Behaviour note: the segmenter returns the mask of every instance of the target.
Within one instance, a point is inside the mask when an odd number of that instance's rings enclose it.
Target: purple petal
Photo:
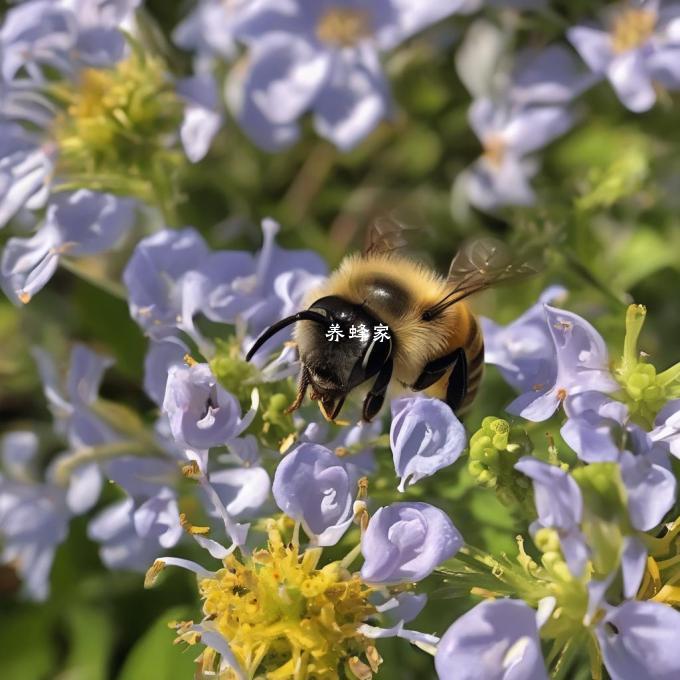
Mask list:
[[[562,530],[558,531],[561,549],[570,572],[578,579],[582,576],[585,568],[590,557],[590,551],[583,534],[578,528],[574,527],[566,531]]]
[[[144,390],[158,406],[162,405],[166,389],[168,373],[171,366],[178,366],[184,364],[184,357],[189,351],[187,346],[178,338],[170,337],[162,341],[150,343],[144,362]]]
[[[591,74],[584,75],[578,68],[572,52],[562,45],[553,44],[539,51],[532,51],[524,55],[523,62],[514,79],[512,90],[512,100],[520,104],[566,104],[579,95],[595,81]]]
[[[180,136],[186,154],[191,162],[198,162],[205,156],[213,140],[223,123],[223,117],[219,109],[219,100],[216,82],[211,74],[200,74],[177,82],[177,93],[186,101],[183,121],[180,130]]]
[[[659,524],[665,515],[675,503],[677,485],[675,477],[671,471],[659,465],[655,464],[645,456],[640,455],[636,456],[625,450],[621,455],[621,473],[628,499],[628,506],[631,522],[635,528],[641,531],[646,531],[650,530]]]
[[[209,251],[202,237],[194,229],[188,228],[180,231],[165,230],[141,240],[138,244],[123,273],[123,279],[128,290],[130,312],[135,321],[151,335],[157,338],[163,337],[173,333],[182,310],[181,278],[191,268],[199,269],[208,257]]]
[[[546,317],[556,350],[558,365],[558,374],[556,384],[557,390],[564,390],[566,396],[589,390],[612,392],[618,390],[619,386],[608,370],[609,360],[607,349],[603,339],[591,324],[581,317],[573,313],[545,305]]]
[[[86,464],[78,467],[71,473],[66,498],[66,502],[69,508],[74,515],[79,515],[84,513],[91,509],[96,503],[99,498],[103,484],[103,479],[97,463]]]
[[[676,44],[662,47],[647,57],[646,64],[652,82],[657,82],[671,90],[677,90],[680,86],[680,45]],[[678,34],[680,38],[680,21],[678,21]]]
[[[134,526],[137,533],[141,538],[151,542],[156,542],[163,548],[173,547],[181,538],[183,531],[180,522],[177,500],[173,491],[166,488],[160,491],[157,495],[149,499],[137,508],[133,515]]]
[[[342,460],[325,447],[315,444],[303,443],[286,456],[277,468],[272,487],[274,498],[280,509],[290,517],[300,522],[315,544],[321,546],[333,545],[338,542],[353,520],[353,503],[354,493],[349,474]]]
[[[554,387],[546,391],[532,391],[525,394],[521,395],[511,402],[506,408],[508,412],[514,415],[518,415],[533,422],[541,422],[551,417],[559,407],[561,400],[556,389]]]
[[[564,440],[578,455],[583,461],[590,462],[618,461],[624,435],[623,424],[628,419],[628,411],[624,404],[616,401],[599,392],[587,391],[567,398],[565,402],[565,411],[569,418],[560,431]]]
[[[614,680],[639,680],[643,678],[654,678],[654,680],[673,680],[680,676],[680,647],[677,643],[677,632],[680,628],[680,613],[668,605],[647,601],[628,601],[613,609],[596,629],[596,633],[604,659],[605,667]]]
[[[400,479],[399,490],[403,491],[408,486],[455,462],[465,448],[467,441],[465,429],[448,406],[440,400],[422,397],[406,397],[392,401],[392,422],[390,432],[390,440],[395,469]]]
[[[514,321],[503,328],[482,316],[481,320],[485,343],[485,362],[497,366],[508,383],[518,391],[526,391],[554,384],[557,371],[556,354],[546,320],[543,304],[553,302],[565,296],[567,292],[562,286],[551,286],[541,294],[539,301]]]
[[[77,344],[72,348],[67,383],[67,393],[73,404],[89,404],[96,400],[104,373],[114,362],[112,358],[97,353],[91,350],[86,345]]]
[[[125,492],[136,500],[147,499],[157,495],[163,487],[172,487],[178,480],[179,471],[176,464],[171,461],[148,457],[140,458],[127,456],[114,459],[106,465],[106,473],[109,479],[119,485]]]
[[[10,431],[0,437],[0,456],[3,470],[12,478],[23,479],[32,477],[31,470],[35,462],[39,447],[39,439],[33,431]]]
[[[578,525],[581,520],[583,505],[581,493],[577,483],[568,473],[556,466],[548,464],[529,456],[524,456],[515,464],[515,468],[532,479],[534,488],[536,506],[540,522],[547,527],[568,530]]]
[[[60,235],[61,246],[65,254],[79,256],[97,254],[113,247],[134,224],[136,202],[128,198],[121,198],[111,194],[95,192],[83,189],[72,193],[61,193],[54,197],[48,207],[47,222],[54,224]]]
[[[344,152],[350,150],[366,137],[390,111],[390,102],[387,85],[376,55],[366,48],[360,53],[342,52],[333,56],[328,79],[313,104],[315,128],[320,135],[328,139]]]
[[[269,476],[263,467],[255,466],[220,470],[210,474],[209,479],[224,504],[229,515],[237,519],[252,517],[268,499],[271,486]]]
[[[585,26],[577,26],[567,30],[567,37],[574,46],[591,70],[597,73],[604,73],[611,62],[614,56],[611,44],[611,36],[606,32],[602,30]]]
[[[480,603],[454,622],[441,639],[435,658],[435,666],[440,680],[480,680],[508,680],[512,678],[527,680],[548,680],[539,639],[535,611],[524,602],[519,600],[500,599]]]
[[[60,238],[56,229],[51,225],[46,225],[30,238],[10,238],[5,247],[0,260],[0,285],[10,300],[16,304],[27,304],[35,294],[43,288],[55,273],[59,262],[58,247],[60,243]]]
[[[607,70],[607,75],[619,98],[624,105],[633,112],[643,112],[651,109],[656,100],[656,95],[645,57],[641,50],[635,50],[618,56],[612,61]]]
[[[414,34],[454,13],[464,9],[465,0],[440,0],[436,2],[414,3],[407,0],[392,0],[391,4],[393,8],[394,16],[390,22],[383,25],[376,35],[376,40],[382,50],[390,50]]]
[[[189,367],[174,365],[169,368],[165,394],[162,409],[168,416],[171,430],[174,438],[182,446],[199,450],[205,449],[226,444],[242,432],[241,410],[237,399],[220,386],[207,364],[196,364]]]
[[[399,502],[378,509],[370,519],[362,540],[362,553],[365,559],[361,572],[362,579],[368,583],[392,584],[422,580],[444,561],[455,555],[464,542],[461,535],[446,514],[438,508],[426,503],[414,502]]]
[[[419,594],[408,592],[404,592],[396,595],[380,605],[376,607],[377,611],[386,616],[391,622],[398,623],[407,623],[417,617],[424,608],[427,602],[427,595],[423,593]]]
[[[518,110],[508,121],[505,127],[504,136],[506,144],[519,155],[525,155],[543,148],[555,139],[568,131],[574,124],[574,116],[567,108],[560,106],[530,106]]]
[[[621,559],[621,564],[623,579],[623,590],[625,598],[633,598],[639,589],[644,573],[648,555],[647,550],[643,542],[639,539],[633,536],[626,536],[624,539],[624,546]]]

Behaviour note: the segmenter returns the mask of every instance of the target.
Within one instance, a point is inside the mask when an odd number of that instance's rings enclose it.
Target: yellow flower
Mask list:
[[[319,567],[322,548],[308,548],[301,553],[296,543],[284,544],[279,531],[271,523],[268,546],[240,559],[232,554],[223,560],[223,568],[211,575],[198,577],[198,587],[203,603],[203,627],[219,633],[227,643],[246,677],[270,680],[335,680],[340,677],[369,680],[377,670],[381,660],[371,640],[357,631],[366,618],[376,613],[376,607],[367,600],[373,589],[338,561]],[[203,673],[218,673],[219,680],[238,680],[238,670],[228,668],[219,673],[220,661],[214,650],[205,650],[199,658]],[[200,643],[200,635],[184,621],[176,625],[179,640],[191,644]],[[153,579],[160,569],[157,562],[148,575]]]

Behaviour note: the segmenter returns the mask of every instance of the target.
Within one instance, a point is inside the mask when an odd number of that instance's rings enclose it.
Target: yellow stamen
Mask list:
[[[181,470],[183,476],[189,479],[197,479],[201,477],[201,472],[197,462],[192,460],[191,462],[183,466]]]
[[[626,52],[644,44],[653,33],[657,22],[657,14],[649,9],[626,8],[615,17],[612,23],[611,32],[612,49],[618,54]]]
[[[203,602],[203,611],[211,626],[227,640],[240,665],[248,671],[249,677],[285,680],[328,679],[339,677],[344,667],[351,668],[356,677],[370,678],[377,669],[381,660],[371,641],[357,632],[358,627],[377,610],[367,599],[373,589],[362,583],[359,577],[350,573],[341,563],[333,562],[319,569],[317,565],[323,551],[319,548],[307,549],[301,556],[297,546],[285,543],[272,522],[268,528],[269,542],[267,549],[255,551],[242,561],[232,554],[224,560],[224,567],[212,577],[199,579],[199,589]],[[234,680],[228,670],[223,680]]]
[[[350,47],[371,35],[371,19],[368,11],[341,7],[332,7],[323,14],[317,25],[316,34],[320,41],[335,47]]]
[[[484,141],[484,149],[483,156],[493,167],[498,168],[501,166],[505,155],[506,147],[506,143],[501,135],[491,135],[486,139]]]
[[[166,565],[162,560],[156,560],[148,570],[147,570],[144,581],[144,588],[151,588],[157,579],[159,575],[164,569]]]
[[[185,513],[180,513],[179,517],[182,528],[190,534],[195,535],[206,535],[210,533],[210,527],[206,526],[196,526],[191,523],[186,517]]]

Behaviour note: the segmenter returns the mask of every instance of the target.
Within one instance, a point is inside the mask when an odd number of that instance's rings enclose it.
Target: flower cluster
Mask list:
[[[318,228],[341,204],[368,212],[382,204],[369,171],[348,199],[338,200],[334,186],[308,211],[334,162],[352,185],[363,158],[380,148],[379,164],[402,166],[411,149],[399,145],[405,125],[419,127],[432,166],[440,161],[439,138],[469,127],[474,142],[461,163],[446,164],[445,193],[456,174],[450,205],[454,214],[473,205],[498,230],[501,207],[534,205],[541,190],[540,152],[570,132],[603,100],[632,120],[680,91],[680,4],[667,0],[612,3],[595,16],[583,16],[581,6],[550,8],[540,0],[196,0],[158,17],[140,0],[21,0],[3,10],[0,31],[0,282],[10,310],[37,325],[28,306],[62,266],[114,297],[123,315],[141,346],[133,407],[120,398],[120,386],[131,387],[136,369],[78,342],[67,353],[46,319],[43,346],[30,349],[51,418],[3,423],[0,438],[0,563],[15,572],[27,599],[48,599],[53,561],[74,520],[93,543],[105,568],[145,573],[150,587],[167,565],[185,568],[197,576],[196,598],[203,610],[192,620],[173,622],[177,642],[196,652],[197,676],[225,680],[369,680],[381,672],[381,639],[415,646],[441,679],[575,677],[587,667],[594,679],[680,678],[680,533],[676,459],[680,459],[680,364],[658,368],[640,347],[646,307],[627,306],[623,350],[615,353],[590,321],[565,307],[566,289],[553,285],[507,326],[482,318],[486,363],[517,393],[501,416],[473,412],[465,426],[444,401],[417,393],[388,394],[389,416],[360,423],[361,395],[348,394],[344,421],[327,422],[308,404],[290,414],[300,362],[290,331],[270,338],[250,363],[243,356],[263,330],[296,313],[329,272],[317,251],[281,248],[278,222],[264,218],[259,252],[212,247],[232,236],[230,219],[208,232],[197,203],[218,184],[238,226],[255,223],[231,208],[279,215],[292,226]],[[497,505],[516,536],[497,551],[481,529],[473,538],[461,495]],[[458,110],[419,76],[422,61],[446,63],[470,95]],[[380,322],[373,327],[329,325],[325,340],[399,343],[398,331]],[[437,111],[431,126],[408,120],[407,90],[422,87],[417,105]],[[602,192],[589,200],[606,205],[629,188],[620,176],[604,176]],[[66,313],[56,303],[53,315],[87,339],[98,322]],[[617,298],[572,252],[567,235],[562,254],[592,286]],[[261,206],[240,194],[245,177],[274,191]],[[551,28],[529,50],[512,51],[538,21]],[[456,596],[457,619],[426,604]],[[459,282],[458,294],[475,290],[483,266]],[[52,300],[70,297],[69,282],[55,280]],[[645,154],[627,170],[633,178],[645,173]],[[348,216],[342,212],[328,228],[336,239]],[[315,144],[304,158],[295,144],[307,137]],[[659,260],[675,266],[673,242]],[[90,287],[78,285],[74,299],[89,300]],[[296,179],[286,189],[280,179],[295,166]],[[215,566],[203,566],[199,551],[208,552]],[[651,228],[640,239],[660,239]],[[235,120],[224,132],[227,109]]]
[[[174,624],[179,640],[190,645],[203,644],[207,649],[196,659],[202,671],[238,680],[266,674],[270,677],[337,678],[343,673],[369,680],[382,664],[374,639],[397,636],[421,644],[434,644],[437,637],[404,628],[423,608],[427,596],[412,593],[413,585],[431,574],[436,567],[459,552],[463,538],[444,512],[429,503],[397,502],[368,515],[366,478],[357,479],[355,468],[332,451],[317,444],[301,443],[278,465],[273,484],[274,499],[284,515],[266,522],[266,547],[251,547],[249,542],[226,546],[203,536],[200,528],[190,527],[190,531],[222,566],[213,572],[196,563],[172,557],[158,557],[147,573],[146,585],[152,585],[166,565],[184,567],[197,575],[204,616],[201,622],[185,621]],[[353,524],[359,525],[360,541],[340,560],[324,563],[323,547],[336,545]],[[349,569],[361,552],[365,562],[357,573]],[[213,494],[222,516],[228,518],[228,511]],[[195,462],[188,470],[190,477],[200,473]],[[387,628],[374,625],[382,619],[392,624]],[[301,527],[310,541],[305,545],[301,542]]]
[[[578,646],[585,644],[593,677],[600,677],[603,663],[612,678],[671,677],[680,672],[680,657],[673,645],[666,644],[668,631],[680,624],[676,594],[678,519],[673,514],[678,492],[670,458],[679,434],[677,418],[680,363],[657,375],[644,353],[638,353],[637,344],[646,309],[632,304],[627,312],[627,330],[622,359],[610,365],[603,339],[584,318],[541,302],[505,328],[486,322],[491,361],[498,366],[510,384],[524,392],[507,409],[530,420],[546,420],[561,406],[566,417],[559,434],[577,457],[571,458],[552,441],[544,455],[535,450],[518,424],[512,430],[505,420],[486,418],[480,431],[471,437],[470,468],[479,483],[496,488],[502,500],[532,521],[528,529],[537,552],[527,553],[520,536],[518,557],[498,559],[466,547],[464,569],[450,571],[451,582],[492,574],[497,584],[471,590],[489,599],[474,607],[451,626],[437,647],[435,662],[440,677],[474,677],[472,658],[483,658],[484,677],[502,677],[510,670],[519,677],[548,678],[546,668],[570,668],[581,653]],[[527,506],[526,482],[532,483],[534,511]],[[542,641],[550,642],[550,653],[543,660]]]

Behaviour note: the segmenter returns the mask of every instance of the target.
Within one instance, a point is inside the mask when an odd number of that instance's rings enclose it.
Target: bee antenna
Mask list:
[[[321,324],[327,324],[327,318],[322,314],[309,310],[305,310],[279,321],[271,326],[262,333],[249,350],[246,356],[248,362],[267,340],[284,328],[292,324],[302,320],[311,321]]]

